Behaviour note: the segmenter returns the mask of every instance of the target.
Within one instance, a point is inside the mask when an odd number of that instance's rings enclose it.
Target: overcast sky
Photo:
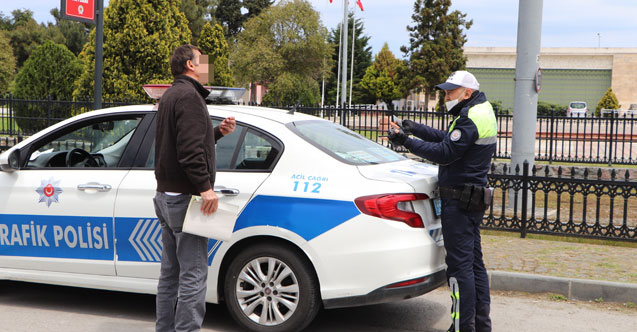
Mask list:
[[[637,48],[637,0],[548,0],[543,2],[543,14],[541,47],[619,47]],[[452,0],[452,9],[467,13],[467,19],[473,20],[473,25],[467,32],[467,46],[496,46],[515,47],[517,38],[518,0]],[[355,10],[357,17],[363,19],[366,34],[371,37],[370,42],[374,53],[378,52],[382,46],[386,42],[397,57],[403,57],[399,47],[408,43],[409,36],[406,27],[413,24],[411,18],[414,0],[361,0],[364,8],[363,13],[355,4],[355,0],[350,0],[350,10]],[[40,0],[18,1],[0,0],[0,12],[8,17],[13,9],[24,8],[32,10],[37,22],[46,22],[54,20],[48,11],[60,5],[60,0]],[[335,27],[342,18],[343,14],[342,0],[334,0],[330,5],[329,0],[308,0],[321,15],[324,25],[330,29]],[[110,0],[104,0],[106,6]]]

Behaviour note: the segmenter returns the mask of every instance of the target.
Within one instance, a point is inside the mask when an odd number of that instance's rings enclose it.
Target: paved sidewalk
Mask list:
[[[504,235],[482,235],[485,263],[491,275],[492,289],[534,292],[556,292],[573,299],[593,300],[601,298],[605,301],[637,303],[637,252],[637,248],[531,239],[525,239]]]

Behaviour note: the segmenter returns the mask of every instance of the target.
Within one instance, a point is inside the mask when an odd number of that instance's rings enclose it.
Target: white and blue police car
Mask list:
[[[216,144],[217,169],[215,189],[223,203],[237,207],[238,214],[231,239],[227,241],[210,240],[207,302],[224,302],[241,328],[254,331],[299,331],[310,323],[321,307],[334,308],[386,302],[418,296],[445,284],[445,269],[439,210],[436,197],[437,167],[412,161],[340,125],[308,115],[267,108],[232,105],[209,105],[208,109],[215,125],[227,116],[235,116],[237,124],[236,130]],[[151,104],[110,108],[81,114],[56,124],[30,137],[0,155],[0,279],[155,294],[161,258],[161,228],[154,211],[152,200],[156,186],[153,169],[156,109]]]

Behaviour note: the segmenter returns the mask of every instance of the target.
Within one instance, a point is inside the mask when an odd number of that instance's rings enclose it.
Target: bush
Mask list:
[[[47,41],[36,49],[25,62],[16,76],[14,94],[18,99],[31,99],[70,100],[72,95],[74,81],[79,75],[81,69],[78,61],[74,54],[63,45]],[[44,128],[49,125],[45,118],[52,117],[63,119],[70,117],[73,109],[65,103],[50,103],[45,107],[32,103],[17,103],[15,108],[16,120],[19,127],[27,133],[35,132]]]
[[[494,100],[496,101],[489,101],[491,104],[495,113],[504,115],[507,114],[512,114],[512,110],[509,108],[504,108],[502,105],[502,101],[498,100]]]
[[[609,88],[602,98],[600,100],[596,107],[595,116],[599,117],[601,113],[601,109],[611,109],[616,110],[620,109],[621,105],[619,105],[618,101],[616,96],[612,90],[612,88]],[[608,113],[610,114],[605,114],[605,116],[609,116],[612,114]]]
[[[567,106],[561,105],[562,104],[551,103],[540,101],[538,101],[537,110],[537,115],[544,116],[552,116],[550,115],[559,116],[566,116],[566,114]]]

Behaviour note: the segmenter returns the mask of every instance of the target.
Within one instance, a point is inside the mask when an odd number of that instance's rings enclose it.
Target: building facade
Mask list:
[[[611,88],[616,95],[622,110],[637,107],[637,91],[634,87],[637,79],[637,48],[542,48],[539,61],[542,72],[542,85],[538,100],[562,105],[566,107],[570,101],[587,101],[589,110],[594,110],[607,89]],[[466,69],[474,73],[481,85],[481,90],[486,93],[490,101],[500,101],[505,109],[512,109],[514,101],[516,54],[516,47],[466,47],[464,53],[467,58]]]

